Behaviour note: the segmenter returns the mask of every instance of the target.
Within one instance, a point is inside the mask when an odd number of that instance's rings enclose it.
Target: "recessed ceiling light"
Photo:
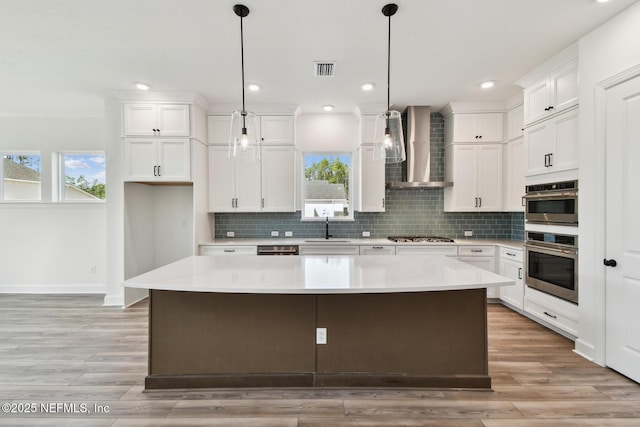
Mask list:
[[[369,91],[373,89],[374,88],[374,84],[372,83],[365,83],[361,85],[361,89],[364,91]]]
[[[495,85],[495,81],[485,81],[481,85],[480,84],[481,88],[486,89],[493,87]]]
[[[248,90],[255,92],[259,91],[261,88],[261,86],[257,84],[253,83],[248,85]]]
[[[151,86],[145,83],[140,82],[136,82],[138,83],[135,83],[136,88],[140,90],[149,90]]]
[[[323,108],[324,111],[332,111],[334,108],[334,106],[332,105],[324,105]]]
[[[606,3],[610,1],[611,0],[597,0],[597,3]]]

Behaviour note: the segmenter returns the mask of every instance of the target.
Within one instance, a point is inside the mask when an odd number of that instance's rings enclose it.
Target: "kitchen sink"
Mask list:
[[[331,239],[310,239],[303,241],[306,243],[348,243],[352,242],[349,240],[333,239],[329,238]]]

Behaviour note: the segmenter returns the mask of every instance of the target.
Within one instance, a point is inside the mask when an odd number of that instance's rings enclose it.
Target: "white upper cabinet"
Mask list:
[[[224,146],[209,146],[209,165],[210,187],[209,208],[210,212],[261,212],[261,205],[260,162],[246,161],[242,160],[238,161],[228,158],[228,148]]]
[[[259,116],[259,124],[260,128],[258,131],[261,145],[294,145],[295,140],[294,127],[294,116]],[[211,145],[228,145],[229,141],[231,124],[231,114],[227,115],[208,116],[208,143]]]
[[[526,128],[524,137],[526,165],[526,176],[530,176],[570,170],[578,168],[578,124],[579,116],[577,107],[559,115]]]
[[[127,136],[190,136],[189,105],[175,104],[126,104],[123,106],[124,122],[124,135]]]
[[[261,174],[262,196],[262,212],[295,212],[295,146],[265,146],[261,148]]]
[[[524,90],[524,123],[527,125],[561,112],[578,104],[578,65],[577,60],[573,60],[546,77],[528,86]]]
[[[444,211],[455,211],[479,212],[484,211],[500,211],[502,207],[502,144],[460,145],[453,144],[445,147],[446,175],[445,180],[453,182],[453,187],[444,188]]]
[[[458,143],[475,142],[503,142],[503,113],[457,113],[450,115],[447,119],[448,128],[446,132],[448,136],[448,142]]]
[[[385,162],[379,160],[373,161],[373,151],[374,149],[372,145],[364,145],[360,147],[360,170],[361,174],[360,179],[360,212],[385,212]]]
[[[360,118],[360,143],[363,145],[373,145],[375,142],[375,133],[376,121],[377,115],[369,114],[363,114]]]
[[[190,159],[190,141],[186,138],[129,138],[124,141],[125,159],[125,181],[154,182],[191,182]]]
[[[513,108],[507,112],[507,140],[511,141],[512,140],[523,137],[524,125],[524,108],[523,104]]]
[[[262,145],[294,145],[294,116],[260,116],[260,136]]]
[[[523,137],[508,142],[504,147],[504,187],[505,193],[503,203],[503,210],[509,212],[524,212],[525,178],[525,150]]]

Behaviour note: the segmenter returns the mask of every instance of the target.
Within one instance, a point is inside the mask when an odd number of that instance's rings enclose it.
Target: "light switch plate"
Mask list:
[[[273,237],[277,237],[279,236],[279,232],[277,231],[271,231],[271,236]]]
[[[316,344],[323,344],[321,345],[327,344],[327,328],[316,328]]]
[[[285,237],[291,237],[293,236],[293,232],[291,231],[285,231]]]
[[[370,237],[370,235],[371,235],[369,231],[363,231],[362,233],[362,237]]]
[[[235,235],[236,234],[232,231],[227,231],[226,234],[227,237],[234,237]]]
[[[464,236],[467,237],[472,237],[473,235],[473,231],[471,230],[465,230],[464,232]]]

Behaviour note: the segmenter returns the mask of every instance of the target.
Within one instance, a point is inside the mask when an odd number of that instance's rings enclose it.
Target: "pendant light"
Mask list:
[[[391,32],[391,17],[397,12],[398,8],[397,4],[386,4],[382,9],[382,14],[388,18],[388,39],[387,72],[387,110],[377,116],[376,123],[373,156],[373,160],[385,160],[386,163],[399,163],[405,161],[406,157],[400,112],[390,110],[390,66]]]
[[[257,128],[257,119],[254,113],[247,112],[245,106],[245,91],[244,58],[243,25],[243,20],[249,13],[249,8],[241,4],[237,4],[232,7],[234,12],[240,19],[241,60],[242,76],[242,110],[233,111],[231,119],[231,126],[229,144],[229,158],[251,160],[256,161],[260,161],[260,149],[256,130]]]

